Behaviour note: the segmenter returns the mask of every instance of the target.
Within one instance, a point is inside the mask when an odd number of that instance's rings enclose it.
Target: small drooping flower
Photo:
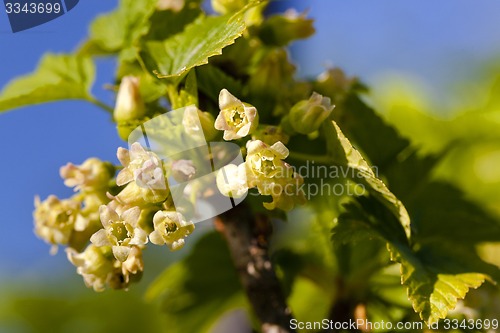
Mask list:
[[[302,134],[308,134],[318,130],[323,121],[325,121],[330,115],[334,108],[331,102],[330,98],[321,95],[315,92],[314,91],[309,99],[301,101],[294,105],[290,111],[289,118],[290,124],[295,131]]]
[[[252,140],[247,143],[247,149],[246,166],[248,171],[247,174],[249,187],[257,187],[260,193],[266,195],[270,195],[268,184],[277,182],[278,179],[287,177],[289,172],[283,160],[288,156],[289,152],[282,142],[277,142],[271,146],[259,140]]]
[[[239,165],[231,164],[227,165],[219,170],[216,179],[217,186],[219,190],[223,195],[234,198],[240,198],[247,194],[248,190],[247,178],[246,173],[246,168],[244,163]]]
[[[80,214],[81,202],[71,199],[60,200],[55,195],[50,195],[47,199],[41,202],[39,197],[35,197],[35,210],[33,214],[34,220],[34,230],[35,234],[46,242],[54,245],[51,251],[53,254],[57,249],[57,245],[69,245],[72,235],[75,230],[83,231],[89,222]]]
[[[80,165],[76,165],[69,163],[60,168],[60,175],[65,180],[64,184],[69,187],[74,187],[75,191],[83,190],[86,191],[98,190],[107,188],[109,180],[114,176],[114,168],[110,163],[104,162],[96,158],[90,158]]]
[[[165,200],[168,194],[168,189],[163,169],[163,163],[155,153],[146,150],[137,142],[131,145],[130,151],[120,147],[117,152],[117,156],[124,168],[117,174],[116,182],[119,187],[134,181],[138,187],[142,188],[146,192],[142,194],[147,202],[160,202]]]
[[[124,277],[124,281],[128,284],[131,278],[131,277],[136,278],[140,278],[144,269],[144,265],[141,248],[137,246],[132,246],[128,256],[126,260],[121,264],[121,270]]]
[[[180,213],[173,211],[158,211],[153,218],[154,231],[149,236],[150,241],[154,244],[159,245],[165,244],[173,251],[177,250],[183,247],[185,243],[184,238],[188,236],[194,229],[194,224],[191,222],[185,221],[184,217]]]
[[[73,249],[70,248],[66,249],[68,260],[77,267],[77,274],[82,275],[85,285],[90,288],[91,287],[96,291],[104,291],[106,286],[111,280],[116,271],[117,261],[113,256],[111,248],[106,246],[100,247],[91,244],[81,253],[79,253]]]
[[[215,121],[215,128],[219,130],[223,130],[224,132],[223,136],[224,140],[232,140],[244,137],[253,132],[258,125],[258,114],[256,108],[246,103],[242,102],[234,96],[228,91],[228,90],[224,89],[219,93],[219,102],[220,112]]]
[[[119,261],[124,262],[129,255],[132,245],[142,246],[147,243],[147,233],[141,228],[139,226],[140,209],[137,207],[130,208],[119,214],[113,209],[103,204],[100,208],[100,218],[104,229],[102,229],[93,234],[90,240],[95,246],[111,246],[113,254]]]
[[[98,292],[104,291],[107,286],[113,289],[126,289],[130,283],[141,278],[144,267],[141,250],[138,246],[133,246],[126,260],[122,263],[114,257],[110,246],[103,246],[100,247],[90,244],[81,254],[71,248],[66,249],[68,260],[77,267],[77,273],[83,277],[86,286],[93,289]]]
[[[270,184],[269,189],[270,194],[274,200],[271,202],[264,202],[263,205],[266,209],[271,210],[278,208],[283,210],[288,211],[292,209],[297,205],[301,205],[306,202],[305,195],[304,191],[300,188],[303,183],[303,178],[298,173],[294,172],[292,176],[285,179],[278,180],[278,182]],[[292,168],[286,163],[285,163],[287,168]]]
[[[271,210],[277,208],[285,210],[290,210],[297,204],[302,204],[305,200],[304,194],[300,187],[303,182],[302,177],[292,169],[294,168],[282,160],[288,156],[289,152],[287,148],[279,141],[270,146],[259,140],[255,140],[247,142],[247,155],[245,163],[247,171],[248,183],[248,187],[256,187],[261,195],[271,195],[274,200],[270,203],[264,203],[264,207]]]

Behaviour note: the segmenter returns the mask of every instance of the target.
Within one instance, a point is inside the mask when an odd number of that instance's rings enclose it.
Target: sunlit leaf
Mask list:
[[[139,38],[147,33],[150,27],[149,17],[153,14],[157,0],[146,0],[142,1],[130,0],[121,0],[119,6],[112,12],[101,15],[94,20],[90,27],[90,34],[89,39],[82,47],[80,52],[84,54],[105,54],[116,53],[135,44]]]
[[[352,169],[355,173],[354,180],[363,185],[368,192],[386,206],[394,215],[399,221],[404,230],[408,239],[411,237],[410,222],[410,218],[406,209],[402,202],[389,190],[382,180],[380,180],[370,166],[359,152],[344,135],[336,123],[332,121],[330,129],[334,134],[330,135],[330,152],[334,160],[341,165]]]
[[[29,105],[68,99],[82,99],[87,100],[91,99],[90,90],[94,80],[95,70],[92,60],[86,57],[70,55],[63,55],[47,54],[42,59],[33,73],[15,79],[8,84],[0,93],[0,111],[8,110]]]
[[[183,32],[161,42],[146,42],[145,49],[141,54],[148,68],[162,78],[166,78],[181,75],[193,67],[208,63],[208,59],[213,56],[221,54],[223,48],[233,43],[243,32],[245,28],[244,15],[244,11],[237,14],[213,17],[200,17],[193,23],[187,26]]]
[[[414,309],[420,315],[421,319],[430,324],[446,316],[449,312],[455,308],[458,299],[464,298],[470,288],[477,288],[486,280],[496,279],[499,275],[498,268],[482,261],[473,251],[459,246],[438,242],[421,245],[416,247],[411,245],[401,232],[396,232],[399,225],[397,220],[391,212],[379,202],[371,198],[359,197],[345,206],[346,211],[339,216],[337,227],[333,229],[334,239],[339,240],[335,229],[345,224],[349,224],[353,222],[362,223],[374,233],[387,242],[391,255],[391,259],[401,264],[401,282],[406,288]]]

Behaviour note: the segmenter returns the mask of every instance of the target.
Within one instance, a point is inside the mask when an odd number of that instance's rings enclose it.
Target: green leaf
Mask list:
[[[217,319],[230,309],[246,307],[245,298],[226,246],[220,235],[216,233],[210,233],[201,238],[188,256],[181,261],[166,269],[151,285],[146,294],[146,300],[158,300],[169,324],[169,333],[194,332],[208,332]]]
[[[359,152],[349,141],[342,132],[336,123],[333,120],[329,128],[337,134],[328,136],[329,140],[329,151],[336,162],[351,169],[354,173],[352,178],[357,182],[365,187],[368,192],[388,208],[398,220],[403,228],[408,240],[411,236],[410,217],[404,205],[387,187],[382,180],[380,180],[370,166]]]
[[[414,252],[402,246],[395,247],[389,246],[393,260],[401,263],[401,281],[407,288],[408,296],[412,303],[414,309],[426,323],[432,324],[446,317],[448,313],[456,307],[458,299],[463,299],[471,288],[475,289],[479,287],[487,280],[492,280],[491,275],[498,275],[498,268],[483,262],[474,253],[436,244],[431,247],[425,247]]]
[[[452,244],[437,242],[430,244],[420,244],[412,248],[402,233],[396,231],[400,224],[395,217],[383,204],[372,198],[359,197],[345,206],[346,211],[339,216],[337,226],[333,229],[334,237],[338,238],[336,229],[353,222],[362,223],[374,233],[387,242],[391,255],[391,259],[401,264],[401,281],[406,288],[414,309],[420,315],[421,319],[431,324],[446,316],[449,311],[455,308],[458,299],[464,298],[469,289],[479,287],[485,280],[499,277],[498,268],[482,261],[473,250]]]
[[[178,12],[171,10],[159,10],[154,12],[149,19],[150,23],[150,28],[148,32],[144,37],[144,39],[152,41],[153,40],[159,41],[164,40],[183,31],[186,25],[194,21],[202,12],[200,5],[200,0],[185,0],[184,7]]]
[[[198,67],[196,70],[197,72],[198,86],[201,92],[210,98],[213,102],[218,103],[218,97],[221,90],[225,88],[229,90],[233,94],[236,96],[241,96],[243,89],[242,83],[223,71],[217,67],[210,64],[209,64]]]
[[[486,242],[498,242],[500,239],[500,222],[471,201],[467,200],[462,192],[452,185],[438,181],[433,181],[428,183],[414,196],[413,200],[409,201],[407,207],[414,218],[412,220],[413,226],[417,232],[414,239],[421,243],[430,242],[444,242],[453,244],[460,247],[465,247],[473,249],[477,243]]]
[[[145,0],[141,1],[133,0],[121,0],[119,5],[116,10],[98,17],[91,23],[89,40],[84,44],[80,51],[83,54],[109,54],[116,53],[131,46],[135,45],[138,39],[149,31],[150,24],[149,19],[153,13],[158,0]]]
[[[90,58],[72,55],[61,55],[47,54],[42,59],[33,73],[23,76],[12,81],[6,86],[0,94],[0,111],[8,110],[30,105],[68,99],[76,99],[93,100],[90,90],[94,81],[95,70],[93,62]]]
[[[213,56],[221,54],[223,48],[233,43],[245,31],[244,10],[236,14],[231,15],[212,17],[200,17],[193,23],[187,26],[183,32],[161,42],[147,42],[144,50],[141,55],[148,69],[152,70],[158,77],[162,78],[177,77],[185,73],[194,67],[208,63],[208,59]]]

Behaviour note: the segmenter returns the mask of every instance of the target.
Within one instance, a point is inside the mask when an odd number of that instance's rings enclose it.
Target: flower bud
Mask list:
[[[358,91],[360,92],[368,90],[356,77],[349,77],[339,68],[331,68],[319,75],[314,83],[314,89],[320,93],[327,96],[331,97],[334,101],[338,103],[349,93],[353,91]]]
[[[293,10],[289,10],[283,14],[285,15],[278,15],[272,16],[264,22],[259,33],[260,39],[269,45],[278,46],[284,46],[295,40],[306,38],[314,34],[315,30],[313,26],[313,20],[305,18],[305,14],[300,14]]]
[[[145,105],[141,97],[139,90],[139,82],[138,78],[131,76],[126,76],[122,78],[117,97],[115,108],[113,115],[115,122],[119,123],[124,123],[143,118],[146,113]]]
[[[303,134],[308,134],[318,130],[322,122],[328,118],[334,107],[331,103],[330,98],[321,95],[315,92],[314,91],[309,99],[301,101],[294,105],[290,111],[289,118],[289,122],[292,128],[297,132]]]
[[[185,130],[187,134],[194,135],[198,135],[200,130],[202,130],[206,140],[210,141],[216,137],[218,133],[214,126],[215,121],[213,116],[208,112],[203,112],[196,107],[194,104],[185,108],[182,123]]]

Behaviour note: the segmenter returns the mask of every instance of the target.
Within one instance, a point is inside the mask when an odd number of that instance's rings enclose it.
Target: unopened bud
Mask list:
[[[182,123],[185,130],[187,134],[194,135],[198,135],[200,132],[202,130],[206,140],[210,141],[217,136],[218,132],[214,127],[214,117],[208,112],[203,112],[194,105],[191,105],[185,108]]]
[[[301,101],[294,105],[291,110],[289,116],[289,122],[292,128],[297,132],[303,134],[308,134],[318,130],[322,122],[326,120],[330,115],[334,107],[331,103],[330,98],[321,95],[315,92],[314,91],[309,99]]]
[[[119,123],[124,123],[143,118],[146,112],[145,105],[141,97],[139,90],[139,82],[138,78],[131,76],[124,76],[122,79],[117,96],[116,106],[113,115],[115,122]]]
[[[283,15],[272,16],[264,22],[259,33],[259,38],[269,45],[280,46],[284,46],[295,40],[306,38],[314,34],[315,30],[313,26],[313,20],[305,18],[305,14],[300,14],[293,10],[289,10]]]

